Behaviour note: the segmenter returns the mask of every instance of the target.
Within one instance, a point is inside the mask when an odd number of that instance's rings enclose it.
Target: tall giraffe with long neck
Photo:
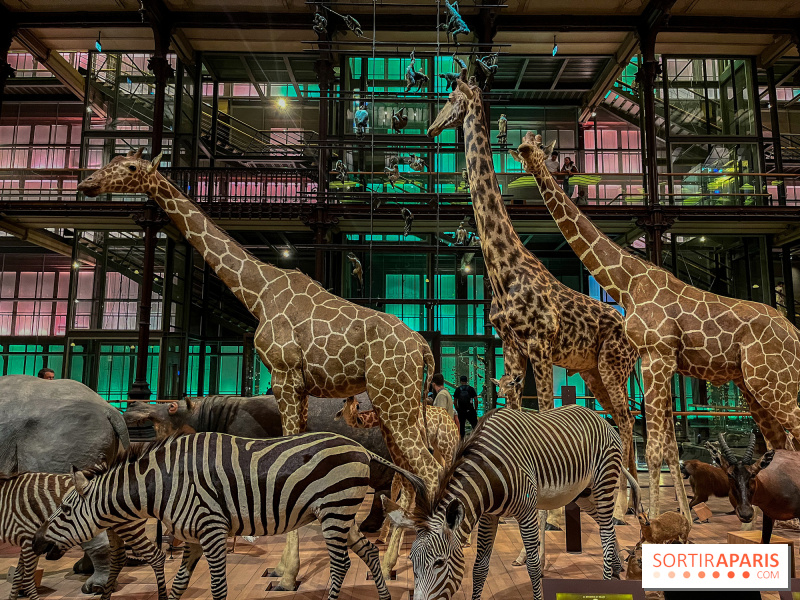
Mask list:
[[[668,271],[625,251],[597,228],[558,186],[544,164],[546,152],[542,147],[541,137],[528,132],[515,155],[536,179],[548,208],[565,239],[598,282],[625,310],[625,332],[641,357],[648,431],[647,460],[650,471],[650,517],[659,513],[659,486],[661,465],[665,459],[677,488],[681,511],[689,517],[688,503],[679,468],[679,457],[672,416],[671,384],[675,372],[720,385],[733,381],[741,390],[762,433],[773,448],[794,448],[791,439],[800,440],[800,411],[797,404],[797,395],[800,384],[800,332],[777,310],[761,303],[724,297],[688,285]]]
[[[79,184],[78,190],[92,197],[105,193],[142,193],[153,199],[235,295],[259,321],[254,340],[255,350],[272,375],[272,387],[280,409],[284,435],[303,433],[307,419],[308,397],[346,397],[366,391],[372,401],[388,446],[397,450],[393,460],[418,474],[433,491],[437,485],[440,467],[426,448],[421,399],[424,368],[431,379],[434,369],[434,357],[423,337],[410,329],[397,317],[354,304],[330,293],[314,280],[297,270],[285,270],[258,260],[222,230],[195,204],[157,171],[161,154],[151,162],[141,159],[141,151],[114,159]],[[287,545],[277,574],[282,576],[280,588],[296,589],[296,578],[299,568],[299,538],[296,532],[287,535]],[[398,529],[384,560],[384,571],[395,560],[401,534]],[[402,501],[409,505],[414,494],[408,485]]]
[[[520,408],[522,391],[528,360],[532,364],[540,410],[554,407],[553,366],[558,365],[573,373],[579,373],[605,410],[610,412],[619,428],[624,448],[624,465],[635,474],[633,446],[633,419],[630,413],[626,382],[636,361],[635,353],[625,337],[622,315],[611,306],[573,290],[556,279],[524,245],[516,233],[506,210],[494,170],[488,127],[480,88],[466,78],[466,70],[462,70],[455,87],[433,124],[428,128],[428,136],[435,137],[445,129],[463,126],[469,187],[488,278],[493,292],[489,319],[502,338],[505,375],[498,383],[510,407]],[[618,495],[614,518],[624,524],[626,479],[620,479],[622,493]]]

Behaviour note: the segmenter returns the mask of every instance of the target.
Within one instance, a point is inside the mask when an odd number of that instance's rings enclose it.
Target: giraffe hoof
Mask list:
[[[513,566],[523,566],[527,563],[523,562],[521,562],[515,559],[512,563]]]
[[[616,526],[617,525],[627,525],[626,521],[621,519],[613,518],[612,520],[612,524]]]
[[[561,531],[563,530],[559,527],[550,523],[546,523],[545,527],[545,531]]]

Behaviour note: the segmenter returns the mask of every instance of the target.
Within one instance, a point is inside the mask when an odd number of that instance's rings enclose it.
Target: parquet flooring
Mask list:
[[[326,598],[329,573],[327,556],[319,526],[313,525],[300,530],[301,566],[299,577],[301,584],[297,592],[266,592],[266,587],[277,579],[262,576],[266,570],[277,565],[283,548],[284,537],[261,537],[251,544],[237,538],[235,552],[228,553],[228,599],[233,600],[321,600]],[[505,523],[500,525],[491,561],[489,575],[483,594],[485,600],[526,600],[531,598],[530,582],[525,568],[510,565],[522,545],[518,530],[513,519],[505,519]],[[597,527],[587,515],[582,515],[583,553],[570,555],[564,551],[564,532],[547,532],[547,560],[546,577],[562,579],[601,579],[602,558]],[[80,556],[80,551],[73,549],[57,562],[40,560],[39,567],[45,570],[40,595],[45,600],[73,600],[83,598],[80,588],[86,577],[72,574],[72,565]],[[727,499],[712,499],[708,503],[714,514],[709,524],[695,524],[690,539],[696,543],[724,543],[728,531],[739,530],[740,524],[736,516],[724,514],[732,509]],[[157,600],[154,578],[149,565],[123,569],[115,597],[119,600]],[[373,582],[367,579],[367,567],[351,552],[352,565],[340,596],[341,600],[377,600],[377,594]],[[413,574],[408,556],[412,536],[407,534],[397,567],[397,579],[389,582],[393,600],[409,600],[409,591],[413,589]],[[206,562],[201,559],[184,599],[210,598],[210,578]],[[463,584],[454,600],[471,599],[471,568],[474,561],[476,532],[473,532],[471,547],[465,549],[468,567]],[[628,516],[629,525],[616,527],[621,548],[632,546],[639,538],[639,529],[634,517]],[[19,549],[4,544],[0,549],[0,579],[4,579],[9,568],[16,565]],[[664,474],[662,496],[666,509],[675,509],[677,504],[669,476]],[[169,583],[180,565],[180,552],[176,552],[173,559],[167,559],[166,571]],[[776,528],[775,534],[793,539],[800,548],[800,531]],[[777,593],[765,594],[764,599],[777,600]],[[366,502],[359,519],[366,515],[370,502]]]

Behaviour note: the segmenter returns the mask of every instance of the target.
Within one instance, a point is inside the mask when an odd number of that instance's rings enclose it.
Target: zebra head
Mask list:
[[[44,524],[35,533],[33,541],[33,550],[37,555],[47,553],[47,560],[57,560],[63,556],[65,552],[76,545],[86,542],[92,539],[103,530],[107,528],[109,524],[100,524],[93,509],[92,491],[94,480],[90,479],[91,473],[83,472],[73,466],[73,488],[63,498],[61,504]]]
[[[459,530],[465,515],[464,507],[460,500],[454,498],[445,506],[441,506],[432,514],[424,516],[418,511],[413,515],[409,515],[393,501],[384,496],[383,501],[385,513],[396,526],[415,530],[416,538],[412,545],[410,554],[415,578],[413,600],[449,600],[460,587],[465,569],[465,561],[462,548],[464,541]]]

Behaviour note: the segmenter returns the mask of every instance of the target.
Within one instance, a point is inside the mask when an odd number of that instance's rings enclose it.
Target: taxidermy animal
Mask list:
[[[500,516],[513,516],[518,522],[527,554],[527,566],[535,600],[542,600],[541,580],[544,555],[541,511],[559,508],[574,500],[599,524],[603,551],[603,578],[609,579],[623,570],[616,548],[616,536],[613,523],[614,498],[623,473],[633,487],[637,505],[639,501],[639,487],[622,465],[622,442],[613,427],[593,411],[573,404],[534,414],[508,408],[491,411],[481,420],[466,443],[461,446],[433,499],[429,496],[422,481],[398,467],[393,467],[412,482],[417,493],[415,513],[407,513],[390,500],[383,499],[387,514],[398,525],[414,529],[417,535],[410,553],[415,577],[414,600],[449,600],[460,588],[465,569],[462,547],[477,524],[478,528],[477,555],[473,575],[473,600],[480,600]]]
[[[691,530],[691,524],[681,513],[673,511],[664,513],[656,518],[650,519],[640,506],[637,515],[640,525],[643,540],[648,543],[663,544],[679,542],[680,543],[687,543],[689,534]]]
[[[410,57],[410,63],[406,70],[405,75],[406,88],[404,92],[408,92],[412,87],[416,87],[416,91],[420,91],[422,85],[426,84],[429,80],[427,76],[420,71],[416,71],[414,67],[415,62],[414,51],[412,51]]]
[[[63,496],[72,489],[72,476],[64,474],[27,473],[7,478],[0,478],[0,514],[4,515],[0,523],[0,541],[21,547],[20,558],[14,574],[10,598],[15,600],[22,591],[30,600],[38,600],[39,596],[34,577],[39,557],[33,550],[32,543],[35,533],[57,509]],[[164,570],[165,554],[150,541],[145,534],[145,521],[140,521],[131,527],[121,529],[125,542],[129,544],[137,554],[152,565],[158,582],[159,600],[167,600],[167,591]],[[102,592],[101,600],[107,600],[115,588],[118,574],[126,561],[126,554],[123,542],[113,530],[109,530],[108,536],[112,546],[110,575]]]
[[[456,82],[460,75],[460,69],[458,72],[446,73],[440,73],[438,76],[446,80],[447,84],[446,88],[447,88],[451,91],[455,89],[456,85]],[[461,69],[467,69],[466,63],[462,60],[454,56],[453,59]]]
[[[689,505],[690,509],[700,503],[705,502],[711,497],[717,497],[724,498],[729,496],[729,486],[727,474],[722,468],[697,460],[691,460],[681,463],[680,468],[684,479],[688,479],[695,495]]]
[[[388,180],[391,185],[394,190],[397,181],[401,180],[406,181],[400,174],[398,164],[395,162],[393,162],[391,167],[385,167],[384,171],[388,178]]]
[[[355,18],[350,15],[345,15],[343,18],[346,26],[358,36],[356,37],[363,37],[363,31],[359,22]]]
[[[468,171],[466,167],[465,166],[462,170],[461,174],[462,180],[465,190],[469,191],[469,176]]]
[[[456,234],[456,245],[464,245],[466,242],[468,233],[465,226],[466,218],[460,222],[460,223],[457,229]]]
[[[158,441],[173,435],[206,432],[222,433],[243,437],[259,439],[282,437],[280,411],[277,401],[273,395],[247,397],[222,395],[204,397],[157,404],[142,402],[129,403],[124,418],[129,427],[139,426],[149,422],[153,423]],[[328,432],[343,435],[362,445],[368,450],[386,459],[390,458],[384,439],[378,429],[355,430],[334,420],[336,413],[341,407],[341,400],[336,398],[314,398],[309,402],[306,432],[312,433]],[[386,492],[390,489],[393,473],[374,461],[371,465],[370,484],[376,491],[370,513],[360,527],[362,531],[377,531],[383,521],[383,511],[380,502],[380,491]]]
[[[369,124],[369,114],[367,110],[367,103],[361,103],[358,110],[355,112],[354,119],[354,125],[356,129],[356,133],[357,137],[362,138],[364,137],[367,128]]]
[[[446,22],[440,25],[440,29],[445,30],[448,38],[452,37],[455,44],[458,45],[457,35],[466,35],[470,33],[470,31],[459,12],[458,2],[454,1],[451,5],[447,0],[445,0],[445,5],[448,15]]]
[[[628,580],[642,580],[642,541],[640,540],[634,547],[623,549],[623,552],[629,554],[625,557],[622,559],[627,561],[626,578]]]
[[[347,549],[352,549],[370,568],[381,600],[391,600],[381,569],[377,548],[357,529],[354,518],[367,492],[371,459],[386,462],[345,437],[318,432],[268,440],[256,440],[213,433],[198,433],[166,439],[129,451],[105,468],[73,473],[74,489],[65,495],[60,507],[34,535],[33,550],[57,560],[70,548],[109,527],[156,518],[177,538],[186,542],[182,562],[173,582],[170,597],[179,600],[185,591],[200,556],[205,554],[211,576],[212,599],[221,600],[227,598],[226,557],[228,536],[282,535],[319,519],[330,558],[329,600],[336,600],[350,565]],[[160,494],[167,489],[182,501],[169,503]]]
[[[501,114],[501,116],[498,121],[498,131],[497,142],[502,145],[507,145],[507,119],[505,114]]]
[[[334,169],[337,173],[336,177],[341,183],[345,183],[347,181],[348,171],[347,167],[341,159],[336,161]]]
[[[497,62],[499,57],[499,53],[495,53],[476,60],[476,62],[481,72],[484,76],[484,81],[483,90],[490,90],[494,77],[497,72],[498,68]]]
[[[405,237],[409,235],[414,219],[413,213],[406,207],[401,207],[401,214],[404,219],[405,225],[404,224],[403,236]]]
[[[130,446],[128,431],[120,413],[92,390],[78,381],[63,379],[51,381],[25,375],[0,376],[0,475],[8,476],[28,472],[63,474],[69,473],[75,465],[82,468],[109,461],[121,450]],[[86,594],[101,593],[106,589],[112,568],[112,556],[107,535],[103,532],[98,538],[84,544],[85,557],[74,566],[75,573],[92,573],[81,589]]]
[[[320,35],[325,35],[327,32],[327,18],[320,13],[315,13],[312,27],[315,32]]]
[[[744,523],[751,523],[755,517],[754,507],[760,508],[763,513],[762,538],[761,543],[769,544],[775,520],[788,520],[800,517],[800,453],[795,451],[780,449],[768,451],[758,460],[754,460],[755,435],[751,434],[750,442],[742,458],[738,459],[728,446],[722,434],[720,434],[720,454],[715,457],[727,474],[729,482],[729,496],[739,520]]]
[[[362,292],[364,287],[363,274],[363,270],[362,265],[359,259],[350,251],[347,256],[347,257],[353,267],[352,276],[357,278],[359,282],[360,289]]]
[[[393,109],[391,120],[393,129],[395,133],[399,133],[407,126],[409,118],[405,113],[406,109],[404,106],[395,113]]]
[[[425,161],[421,157],[416,155],[412,153],[410,157],[409,167],[413,170],[417,172],[423,172],[427,166]]]

